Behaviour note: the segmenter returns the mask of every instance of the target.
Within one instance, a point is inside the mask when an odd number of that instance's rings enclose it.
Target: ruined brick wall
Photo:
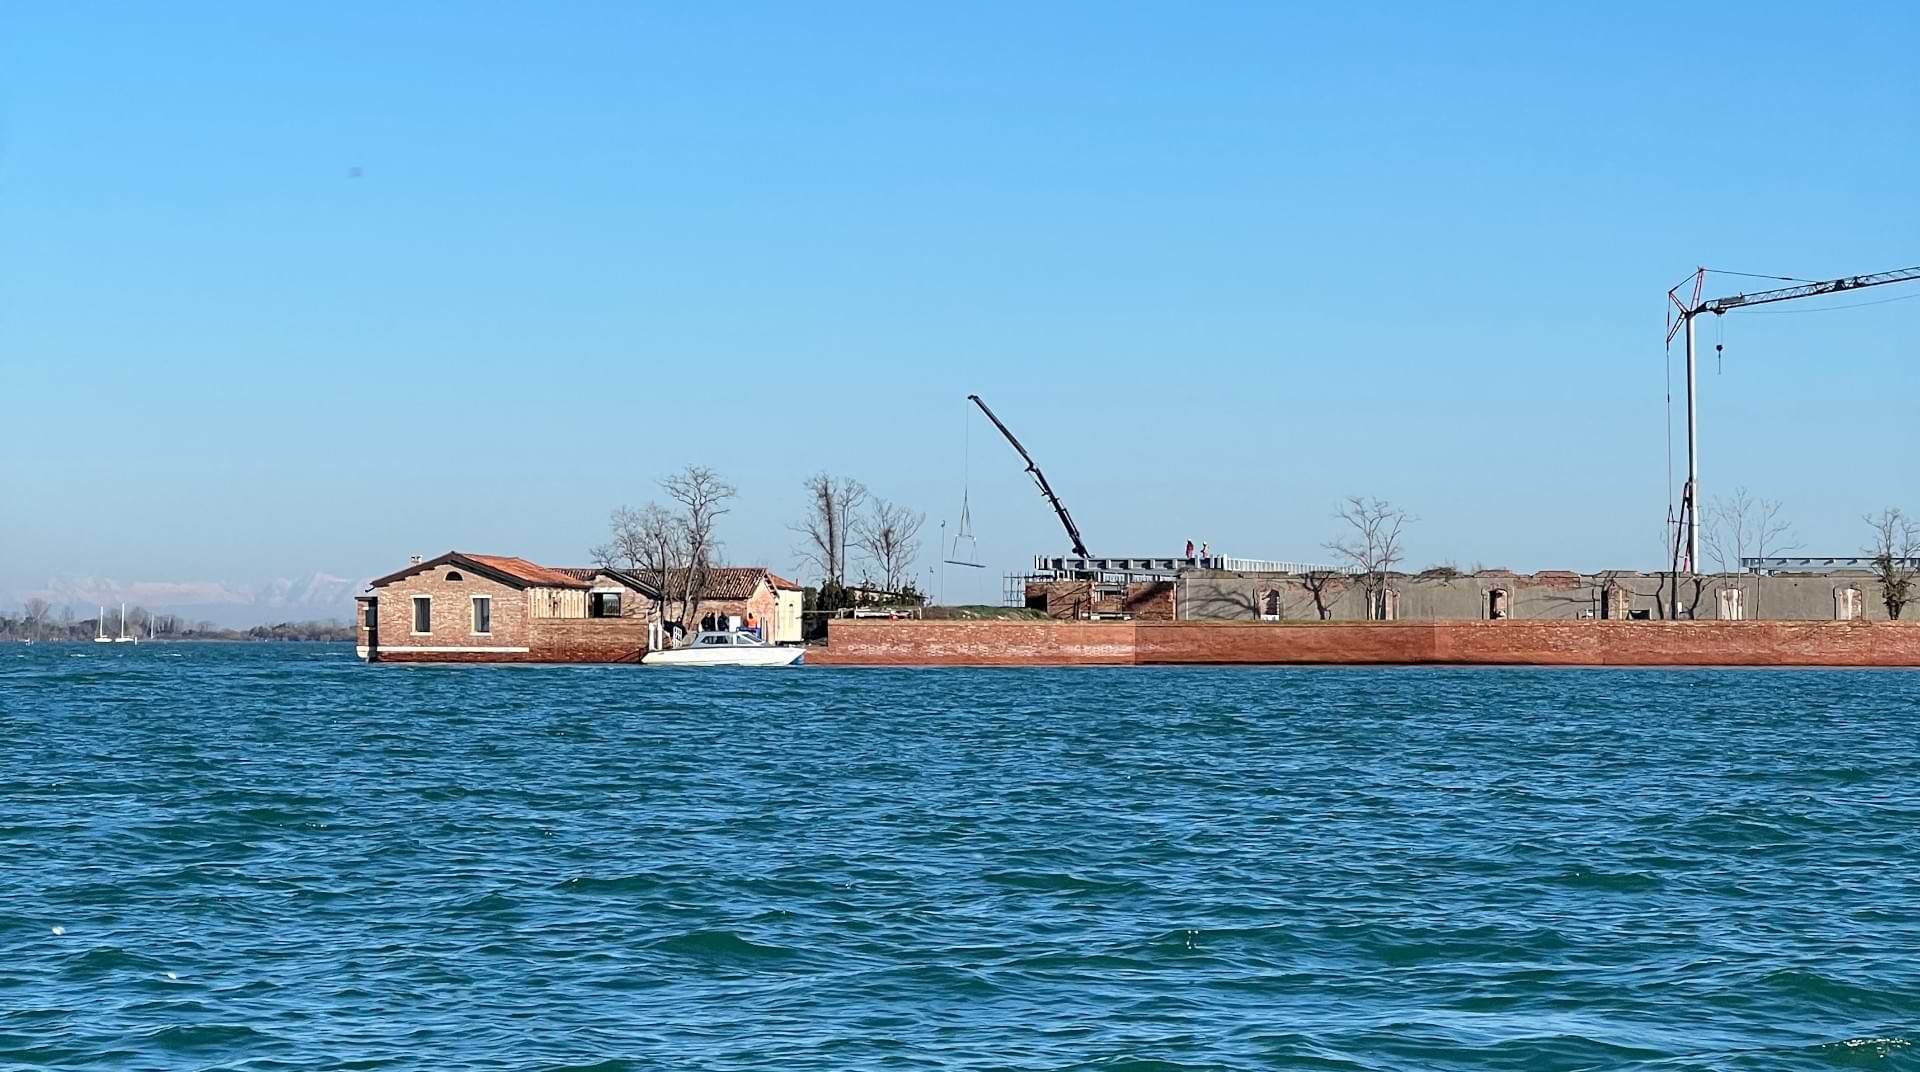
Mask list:
[[[399,580],[377,590],[377,655],[400,654],[409,648],[511,648],[528,647],[530,623],[525,592],[452,566],[443,566]],[[473,630],[472,600],[475,595],[491,597],[491,635],[476,634]],[[413,633],[413,596],[432,597],[431,631],[424,636]]]
[[[830,624],[828,648],[808,656],[811,662],[828,665],[1171,664],[1417,664],[1648,666],[1920,666],[1920,623],[1888,622],[1510,620],[1494,622],[1120,623],[1090,622],[931,622],[837,621]]]
[[[1129,585],[1121,608],[1137,621],[1172,621],[1175,617],[1174,583],[1170,581],[1155,581],[1151,582],[1137,582]]]
[[[1026,587],[1026,604],[1029,609],[1042,610],[1053,618],[1063,620],[1075,619],[1099,608],[1095,605],[1092,582],[1087,580],[1058,580],[1039,582],[1029,582]],[[1116,614],[1119,609],[1118,600],[1107,611]]]

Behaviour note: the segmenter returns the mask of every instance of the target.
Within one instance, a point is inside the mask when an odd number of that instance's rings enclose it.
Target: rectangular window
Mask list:
[[[412,600],[413,610],[413,633],[418,634],[427,634],[431,632],[431,596],[414,596]]]
[[[377,627],[377,604],[371,602],[365,603],[365,613],[364,618],[366,627],[372,629]]]
[[[595,618],[617,618],[621,616],[621,594],[617,592],[594,592],[590,594],[589,616]]]
[[[477,635],[491,635],[491,596],[473,596],[472,600],[473,606],[473,632]]]

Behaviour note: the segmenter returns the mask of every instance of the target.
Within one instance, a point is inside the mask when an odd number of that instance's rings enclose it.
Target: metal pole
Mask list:
[[[1690,314],[1686,319],[1687,430],[1688,456],[1688,494],[1683,501],[1691,503],[1687,513],[1688,574],[1699,573],[1699,542],[1698,515],[1701,501],[1699,491],[1698,472],[1695,339],[1695,316]]]

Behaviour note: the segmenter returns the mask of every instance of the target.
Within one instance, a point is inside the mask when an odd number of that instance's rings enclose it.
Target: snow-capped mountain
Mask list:
[[[44,598],[56,607],[72,606],[76,612],[89,613],[94,606],[116,606],[121,603],[232,627],[306,620],[352,620],[354,595],[365,587],[365,582],[317,571],[300,578],[277,577],[254,585],[222,581],[123,580],[107,577],[60,576],[35,589],[18,593],[14,602],[33,597]]]

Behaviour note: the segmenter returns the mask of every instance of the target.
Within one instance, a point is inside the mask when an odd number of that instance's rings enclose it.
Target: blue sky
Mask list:
[[[1549,7],[966,5],[63,4],[0,5],[0,371],[9,443],[0,459],[0,596],[67,575],[238,582],[313,571],[362,577],[450,547],[580,563],[615,505],[649,498],[656,477],[690,460],[714,465],[742,491],[723,532],[731,559],[789,567],[802,478],[826,468],[928,512],[928,533],[959,512],[968,392],[984,394],[1040,459],[1097,553],[1170,553],[1189,536],[1246,557],[1316,558],[1341,495],[1379,495],[1413,511],[1408,564],[1602,568],[1652,565],[1667,500],[1663,291],[1695,265],[1819,278],[1920,263],[1912,177],[1920,163],[1920,10],[1909,4]],[[1725,370],[1702,375],[1703,484],[1782,499],[1810,551],[1857,550],[1864,510],[1920,503],[1913,481],[1916,300],[1727,319]],[[1011,452],[972,417],[971,507],[992,576],[1064,541]]]

